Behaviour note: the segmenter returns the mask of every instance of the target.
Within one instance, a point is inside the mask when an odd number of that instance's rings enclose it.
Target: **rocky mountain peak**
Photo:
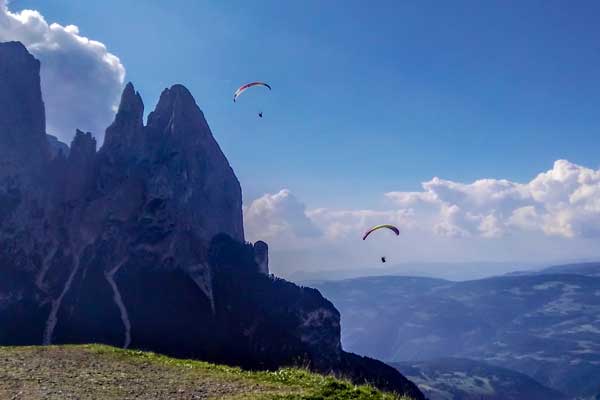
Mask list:
[[[176,84],[169,88],[164,89],[162,93],[155,109],[148,117],[148,126],[158,131],[163,132],[170,130],[173,135],[177,131],[181,132],[188,130],[184,128],[198,127],[204,124],[204,117],[190,92],[182,84]],[[185,126],[178,126],[184,122]]]
[[[65,197],[65,201],[70,202],[79,200],[85,197],[89,189],[93,187],[94,179],[93,175],[94,171],[94,164],[96,153],[96,140],[90,132],[84,132],[77,130],[74,138],[71,143],[66,173],[66,180],[64,189]]]
[[[17,42],[0,43],[0,162],[2,166],[0,170],[0,176],[13,175],[22,169],[35,168],[49,160],[49,153],[45,129],[45,114],[40,85],[40,62],[33,57],[21,43]]]
[[[79,343],[95,342],[156,351],[181,357],[203,359],[255,368],[268,368],[299,363],[411,394],[422,400],[417,389],[392,368],[342,352],[340,341],[340,317],[335,307],[315,290],[268,276],[268,249],[265,243],[249,244],[244,242],[241,186],[190,92],[179,84],[163,91],[157,106],[143,126],[143,102],[131,83],[125,87],[115,120],[107,130],[103,147],[96,153],[96,141],[90,132],[77,131],[67,158],[60,156],[49,161],[39,80],[39,64],[20,44],[0,45],[0,291],[0,345]],[[7,165],[19,169],[21,179],[3,178]]]
[[[160,99],[154,111],[150,113],[145,131],[146,149],[154,159],[158,158],[163,161],[166,167],[157,171],[150,190],[154,196],[162,198],[171,198],[185,214],[185,224],[200,237],[208,240],[216,234],[223,232],[238,240],[244,240],[242,220],[242,196],[241,187],[227,159],[214,138],[202,112],[190,92],[182,85],[176,84],[162,92]]]
[[[93,159],[96,152],[96,139],[92,136],[91,132],[84,132],[78,129],[77,128],[75,137],[72,141],[70,149],[70,153],[71,157],[81,158],[86,159]]]
[[[139,92],[135,91],[134,85],[130,82],[125,86],[115,119],[115,124],[120,125],[131,124],[128,128],[138,129],[143,126],[143,119],[144,105]]]
[[[143,121],[144,105],[141,97],[139,93],[135,91],[133,84],[129,82],[124,89],[121,98],[118,110],[113,123],[107,128],[104,141],[104,146],[113,150],[111,151],[117,151],[117,148],[122,148],[131,146],[136,139],[140,135],[143,128]]]
[[[259,272],[264,273],[262,274],[269,275],[269,265],[268,246],[266,242],[262,241],[258,241],[254,243],[254,248],[255,262],[257,263]]]
[[[68,155],[70,150],[68,145],[62,142],[55,136],[48,134],[46,136],[47,138],[48,146],[50,153],[51,159],[61,156],[66,158]]]

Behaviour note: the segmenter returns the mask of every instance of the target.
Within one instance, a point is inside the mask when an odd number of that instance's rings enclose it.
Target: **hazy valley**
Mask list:
[[[600,282],[600,263],[590,263],[548,268],[540,271],[517,273],[485,279],[460,282],[426,278],[384,276],[315,283],[317,287],[339,307],[342,317],[342,343],[353,351],[392,362],[403,362],[435,360],[444,357],[456,357],[477,360],[525,374],[546,386],[572,397],[593,398],[600,393]]]

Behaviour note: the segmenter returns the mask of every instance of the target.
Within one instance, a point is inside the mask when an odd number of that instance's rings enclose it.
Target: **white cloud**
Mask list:
[[[546,256],[569,258],[599,256],[600,252],[590,248],[589,243],[594,242],[600,234],[600,170],[595,170],[558,159],[549,171],[541,173],[529,182],[523,183],[493,179],[481,179],[468,184],[435,178],[422,184],[423,190],[419,192],[391,192],[384,195],[394,206],[387,210],[346,210],[318,208],[309,210],[286,189],[274,195],[268,194],[256,200],[246,209],[245,221],[249,239],[275,238],[274,250],[298,249],[303,247],[308,251],[330,249],[338,254],[346,253],[356,260],[379,259],[375,255],[394,253],[403,259],[427,257],[431,260],[460,259],[461,254],[470,259],[488,260],[541,259]],[[401,240],[383,235],[378,240],[359,244],[361,233],[370,226],[384,222],[398,225],[401,231]],[[301,235],[309,226],[311,235]]]
[[[548,235],[557,235],[565,237],[594,236],[600,234],[600,171],[577,165],[565,160],[557,160],[551,170],[541,173],[528,183],[519,183],[506,180],[484,179],[465,184],[436,178],[424,183],[422,192],[392,192],[385,194],[400,207],[417,207],[427,203],[438,221],[433,226],[435,233],[452,236],[467,236],[476,235],[489,238],[497,238],[516,230],[538,231]]]
[[[414,228],[413,224],[413,216],[411,210],[390,210],[386,211],[366,210],[334,210],[322,208],[306,212],[308,218],[324,232],[324,237],[329,240],[352,239],[360,238],[366,229],[383,221],[396,225],[402,230]]]
[[[62,26],[56,23],[49,24],[39,12],[34,10],[23,10],[17,13],[9,11],[5,0],[0,0],[0,41],[21,41],[41,62],[42,91],[46,108],[47,131],[68,142],[73,136],[76,128],[93,132],[101,141],[105,130],[114,116],[114,108],[117,104],[124,81],[125,69],[118,57],[110,53],[103,43],[89,39],[81,35],[77,26],[73,25]]]
[[[512,214],[508,219],[507,224],[510,226],[514,226],[519,229],[526,231],[534,231],[540,226],[542,226],[541,218],[536,210],[535,206],[525,206],[513,210]]]
[[[284,189],[275,194],[267,194],[253,201],[249,206],[244,209],[245,231],[247,237],[251,240],[265,240],[277,243],[287,242],[291,245],[299,240],[319,236],[321,233],[314,223],[306,214],[306,208],[288,189]]]
[[[286,188],[274,194],[266,194],[251,202],[244,210],[245,233],[249,240],[269,240],[289,247],[293,242],[314,243],[323,239],[331,241],[356,238],[360,238],[362,232],[371,226],[384,221],[394,224],[402,228],[412,228],[413,217],[410,210],[392,210],[386,211],[364,210],[339,210],[322,208],[311,210],[307,210],[305,205],[293,194]]]

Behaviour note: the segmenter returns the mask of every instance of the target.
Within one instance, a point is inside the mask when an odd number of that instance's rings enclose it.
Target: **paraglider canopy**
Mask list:
[[[244,92],[250,88],[253,87],[258,86],[262,86],[267,88],[271,91],[271,87],[269,84],[262,82],[256,81],[258,82],[254,82],[248,83],[242,86],[236,90],[233,97],[233,101],[236,102],[237,98]]]
[[[364,240],[373,232],[377,230],[385,228],[390,230],[394,232],[398,237],[399,235],[399,230],[396,226],[389,224],[384,224],[380,225],[377,225],[371,228],[365,232],[362,239]]]

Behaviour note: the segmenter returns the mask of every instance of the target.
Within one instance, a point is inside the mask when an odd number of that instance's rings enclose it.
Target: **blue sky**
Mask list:
[[[312,206],[377,207],[381,192],[419,189],[420,183],[436,176],[463,182],[489,176],[525,182],[560,158],[596,168],[600,146],[600,28],[597,23],[600,7],[597,2],[532,1],[492,2],[466,1],[445,2],[353,1],[315,1],[293,2],[107,0],[100,2],[19,0],[13,8],[36,8],[50,21],[79,25],[82,34],[103,42],[126,66],[127,76],[141,92],[148,108],[153,106],[162,88],[179,81],[190,88],[244,185],[248,199],[287,186]],[[269,81],[275,89],[270,94],[254,92],[234,106],[230,95],[239,83],[257,79]],[[262,107],[266,118],[256,119],[254,112]]]
[[[543,263],[600,259],[600,88],[600,3],[595,1],[374,1],[277,1],[107,0],[92,2],[69,0],[18,0],[10,5],[11,10],[36,9],[40,14],[0,12],[0,40],[23,40],[42,61],[42,86],[47,102],[49,129],[65,140],[78,124],[107,125],[126,69],[125,80],[134,82],[150,112],[164,88],[179,82],[190,88],[243,186],[245,207],[245,229],[249,240],[265,239],[271,244],[275,272],[311,269],[365,267],[385,253],[391,262],[481,261]],[[363,229],[378,223],[393,223],[400,227],[401,239],[389,238],[357,244]],[[231,96],[239,85],[256,79],[271,83],[272,93],[260,88],[245,93],[235,105]],[[103,43],[107,49],[81,39],[81,35]]]

